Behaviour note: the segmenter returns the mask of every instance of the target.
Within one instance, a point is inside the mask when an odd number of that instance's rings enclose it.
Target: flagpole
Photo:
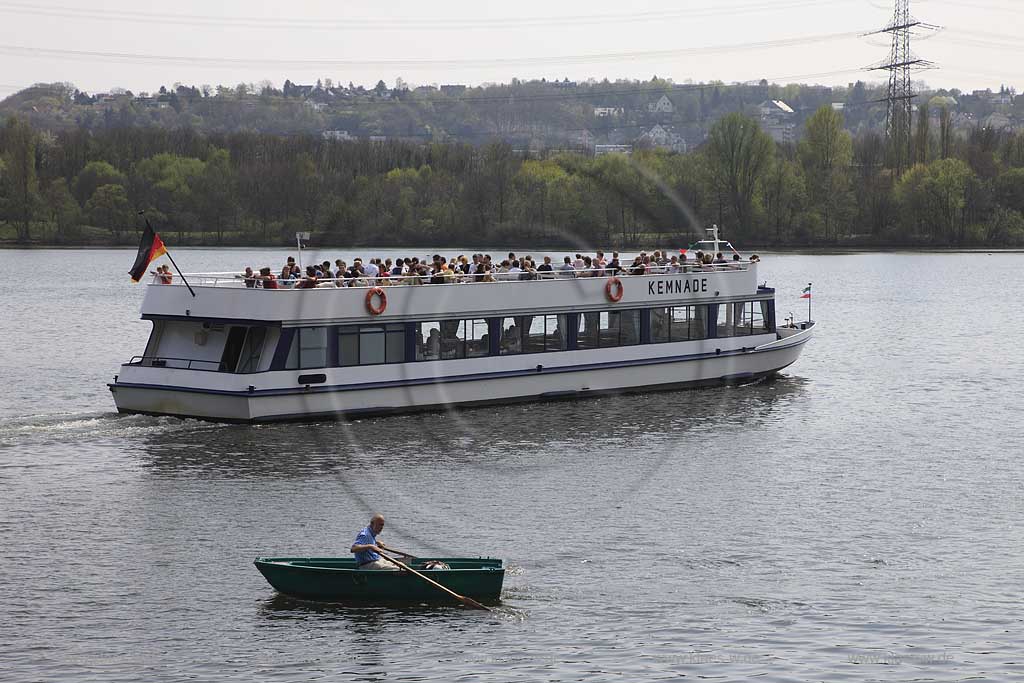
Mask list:
[[[193,297],[195,298],[196,294],[181,271],[176,264],[174,260],[169,251],[166,251],[166,254],[169,259],[177,272]]]
[[[811,315],[811,303],[812,299],[810,290],[813,283],[808,283],[808,295],[809,293],[808,300],[808,317],[807,319],[809,323],[812,320]]]

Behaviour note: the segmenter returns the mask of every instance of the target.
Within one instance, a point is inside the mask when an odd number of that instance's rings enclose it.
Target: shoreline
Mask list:
[[[755,245],[742,251],[751,254],[760,252],[775,253],[833,255],[875,253],[924,253],[1005,254],[1024,253],[1024,247],[929,247],[902,245],[888,245],[845,247],[812,247]],[[432,249],[450,251],[487,251],[508,250],[516,252],[547,251],[583,252],[581,245],[561,246],[553,245],[536,246],[490,244],[483,246],[462,245],[457,247],[435,245],[359,245],[346,246],[330,245],[306,246],[305,251],[343,250],[368,252],[373,250],[404,251],[414,252],[424,249]],[[70,251],[113,250],[138,251],[135,245],[110,245],[30,244],[24,245],[0,243],[0,251],[36,251],[47,250]],[[176,246],[174,251],[209,250],[239,251],[244,250],[287,250],[295,246],[254,244],[250,245],[238,245]],[[656,244],[645,248],[629,247],[599,247],[606,252],[615,251],[631,253],[659,248]],[[586,249],[589,253],[595,249]]]

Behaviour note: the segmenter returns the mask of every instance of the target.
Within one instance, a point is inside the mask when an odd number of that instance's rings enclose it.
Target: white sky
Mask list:
[[[83,90],[97,93],[121,86],[139,93],[174,83],[228,85],[269,80],[279,87],[287,77],[296,83],[313,83],[318,77],[371,86],[382,78],[390,87],[398,76],[411,84],[504,82],[517,78],[671,78],[677,82],[719,79],[728,82],[767,78],[774,81],[843,84],[859,79],[882,81],[884,74],[856,72],[887,57],[889,36],[862,38],[855,34],[886,25],[892,14],[892,0],[635,0],[628,2],[523,0],[513,3],[459,0],[399,0],[335,2],[304,0],[287,2],[178,0],[174,3],[133,0],[0,0],[0,97],[36,82],[70,81]],[[941,67],[918,76],[933,86],[969,90],[1002,85],[1024,86],[1024,32],[1024,0],[912,0],[911,11],[921,20],[946,27],[944,31],[914,44],[914,52]]]

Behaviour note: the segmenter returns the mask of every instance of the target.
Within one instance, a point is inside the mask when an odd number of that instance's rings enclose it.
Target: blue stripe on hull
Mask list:
[[[249,419],[218,418],[200,415],[174,414],[175,417],[215,422],[249,424],[253,423],[296,422],[326,420],[336,420],[426,412],[436,412],[454,409],[462,410],[488,406],[545,401],[571,400],[664,391],[690,390],[740,384],[750,384],[770,378],[787,366],[759,373],[744,373],[711,379],[600,390],[546,392],[542,394],[456,403],[430,404],[397,408],[368,408],[321,412],[308,412],[278,415]],[[118,408],[119,413],[163,416],[167,413],[122,409]]]
[[[438,377],[431,377],[310,387],[301,387],[255,390],[254,392],[119,382],[107,385],[112,391],[118,388],[140,388],[195,393],[253,397],[290,395],[295,394],[333,393],[374,389],[443,384],[506,378],[542,374],[549,375],[607,369],[665,364],[761,353],[769,353],[802,345],[807,342],[809,338],[788,346],[761,350],[742,349],[717,353],[710,353],[585,364],[573,366],[545,367],[541,364],[534,368]],[[728,378],[714,378],[715,383]]]

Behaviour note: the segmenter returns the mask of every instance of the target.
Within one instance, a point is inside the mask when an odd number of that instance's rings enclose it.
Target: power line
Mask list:
[[[1019,15],[1020,10],[1019,3],[1011,1],[1005,4],[988,2],[974,2],[962,0],[929,0],[937,4],[979,9],[998,11],[1012,12]]]
[[[0,53],[15,56],[28,56],[78,60],[85,59],[137,63],[141,62],[179,64],[206,67],[230,66],[235,67],[349,68],[366,67],[414,69],[424,67],[506,66],[557,64],[586,64],[613,61],[674,57],[767,49],[819,43],[861,36],[859,30],[717,46],[577,55],[569,55],[557,57],[528,57],[460,60],[454,59],[427,59],[358,60],[325,58],[319,59],[281,59],[214,57],[197,57],[182,55],[159,55],[30,47],[0,44]]]
[[[584,25],[662,22],[673,19],[783,11],[821,5],[817,0],[789,0],[785,2],[756,2],[730,6],[714,6],[672,10],[593,15],[580,15],[541,17],[509,17],[494,19],[439,19],[427,17],[407,18],[296,19],[285,17],[224,16],[145,12],[125,10],[110,10],[43,5],[14,2],[0,2],[0,12],[77,19],[200,26],[258,28],[277,30],[285,29],[324,30],[431,30],[444,29],[463,30],[487,28],[525,28],[568,27]]]

